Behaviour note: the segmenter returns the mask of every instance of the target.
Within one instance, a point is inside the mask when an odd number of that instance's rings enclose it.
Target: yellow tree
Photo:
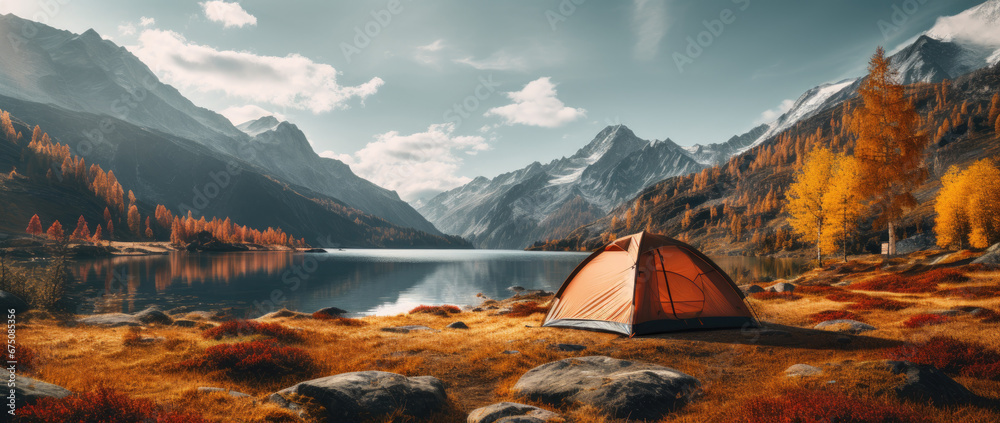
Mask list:
[[[795,180],[788,188],[786,208],[790,215],[789,222],[796,232],[806,237],[815,237],[817,258],[821,266],[824,228],[828,223],[829,212],[825,207],[824,196],[829,190],[835,158],[834,154],[827,148],[818,148],[807,155],[802,168],[796,176]]]
[[[919,118],[912,103],[905,96],[904,87],[897,82],[898,73],[885,55],[884,49],[879,46],[870,61],[867,76],[859,89],[861,103],[853,110],[851,118],[851,130],[856,135],[855,156],[859,160],[862,179],[859,192],[875,206],[877,217],[876,224],[886,226],[888,230],[890,255],[895,254],[895,225],[905,210],[917,204],[912,192],[926,177],[926,169],[922,167],[923,153],[927,143],[926,135],[918,132]]]
[[[856,229],[859,221],[865,210],[863,200],[859,194],[861,182],[860,164],[854,157],[842,154],[836,157],[828,190],[823,196],[824,208],[828,215],[828,228],[825,232],[822,241],[825,249],[835,249],[838,243],[842,245],[844,261],[847,262],[848,245],[852,235]]]
[[[934,208],[937,215],[935,221],[936,242],[940,247],[945,248],[957,243],[963,249],[965,236],[969,231],[969,226],[964,204],[965,199],[968,198],[969,185],[964,175],[957,166],[951,166],[945,175],[941,178],[942,186],[937,195]]]
[[[987,159],[983,159],[974,163],[967,170],[961,171],[953,165],[942,178],[942,187],[939,192],[935,204],[936,219],[935,230],[938,246],[945,247],[957,244],[964,249],[966,239],[973,248],[984,248],[1000,240],[1000,172],[992,162]]]

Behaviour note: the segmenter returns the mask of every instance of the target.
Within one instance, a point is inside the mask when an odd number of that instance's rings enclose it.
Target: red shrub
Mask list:
[[[138,422],[147,423],[208,423],[209,421],[197,414],[163,410],[151,401],[143,399],[134,399],[107,388],[99,388],[92,392],[75,395],[60,399],[48,398],[41,399],[33,405],[29,405],[17,410],[19,417],[16,421],[36,422],[72,422],[101,423]]]
[[[888,274],[874,277],[863,282],[852,284],[851,288],[855,289],[873,291],[882,291],[898,293],[919,293],[934,292],[937,288],[937,283],[932,281],[916,277],[907,277],[897,274]]]
[[[452,305],[430,306],[424,305],[420,305],[409,311],[409,314],[419,313],[423,313],[432,314],[440,316],[447,316],[450,314],[456,314],[461,312],[461,309],[459,307]]]
[[[877,402],[870,399],[852,397],[843,394],[798,388],[786,392],[780,396],[760,396],[739,405],[734,411],[735,416],[727,421],[733,423],[771,423],[775,422],[790,423],[825,422],[850,423],[883,423],[928,422],[926,418],[906,406]]]
[[[760,300],[797,300],[801,298],[801,296],[788,292],[774,292],[766,291],[752,294],[751,293],[751,297]]]
[[[853,312],[842,310],[826,310],[809,315],[810,320],[815,323],[831,320],[850,320],[863,321],[861,317]]]
[[[917,328],[925,326],[941,324],[948,321],[947,317],[941,315],[931,314],[918,314],[912,316],[902,324],[905,328]]]
[[[234,320],[223,323],[216,327],[205,330],[202,334],[203,337],[211,339],[219,340],[225,337],[242,337],[259,335],[274,338],[283,342],[301,342],[305,339],[298,332],[276,323],[263,323],[251,320]]]
[[[909,303],[876,297],[869,297],[851,304],[846,308],[853,310],[871,310],[875,309],[893,311],[901,310],[910,306]]]
[[[523,302],[521,303],[516,303],[511,307],[511,311],[506,315],[512,317],[526,317],[538,313],[544,314],[548,312],[548,307],[544,307],[534,302]]]
[[[837,292],[830,294],[826,295],[826,299],[833,301],[840,302],[854,302],[864,300],[872,297],[865,294],[856,293],[852,292],[845,291],[843,292]]]
[[[307,375],[313,373],[316,368],[316,364],[306,351],[299,348],[279,345],[275,340],[259,340],[248,342],[215,345],[206,349],[201,358],[186,360],[180,363],[179,367],[193,370],[224,371],[231,379],[242,380],[266,379],[277,380],[289,375]]]
[[[928,282],[939,283],[959,283],[968,281],[969,277],[963,272],[952,268],[944,268],[940,269],[937,269],[926,272],[920,275],[920,279]]]
[[[931,365],[949,373],[978,378],[1000,381],[1000,352],[990,349],[979,343],[961,341],[945,336],[936,336],[921,344],[901,346],[896,348],[890,352],[890,358],[900,360],[907,360],[912,362]]]

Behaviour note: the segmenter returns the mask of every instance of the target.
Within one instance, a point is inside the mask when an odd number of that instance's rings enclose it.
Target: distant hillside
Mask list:
[[[712,254],[795,254],[802,245],[794,240],[782,209],[786,191],[806,152],[817,146],[826,146],[836,151],[852,152],[853,138],[844,127],[844,109],[854,107],[858,99],[854,98],[840,105],[825,109],[725,163],[691,175],[669,178],[646,189],[632,200],[622,204],[606,216],[577,229],[563,239],[536,243],[535,248],[592,250],[610,238],[645,229],[666,234],[686,241]],[[988,116],[991,98],[1000,89],[1000,65],[973,72],[954,81],[933,84],[921,83],[908,86],[908,92],[923,119],[921,130],[931,138],[924,163],[930,171],[928,179],[915,193],[920,205],[904,216],[899,229],[901,237],[932,231],[933,223],[933,200],[940,185],[940,178],[951,165],[964,166],[980,158],[1000,159],[1000,138]],[[854,244],[854,251],[878,252],[880,243],[886,241],[883,228],[872,228],[868,218]]]

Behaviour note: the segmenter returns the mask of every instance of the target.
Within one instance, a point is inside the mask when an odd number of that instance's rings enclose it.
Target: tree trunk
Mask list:
[[[893,257],[896,253],[896,244],[895,223],[891,221],[888,224],[889,238],[888,255]]]
[[[822,237],[822,223],[819,223],[817,229],[817,257],[818,267],[822,267],[821,241]]]
[[[843,261],[846,263],[848,260],[848,241],[850,237],[848,236],[847,227],[846,212],[843,221]]]

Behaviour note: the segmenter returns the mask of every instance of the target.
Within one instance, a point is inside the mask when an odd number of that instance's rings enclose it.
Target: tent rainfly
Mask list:
[[[745,296],[728,275],[706,256],[689,245],[664,236],[643,232],[617,239],[594,252],[573,271],[561,286],[542,325],[548,327],[563,327],[615,332],[630,336],[654,333],[696,329],[759,327],[758,322],[744,300]]]

